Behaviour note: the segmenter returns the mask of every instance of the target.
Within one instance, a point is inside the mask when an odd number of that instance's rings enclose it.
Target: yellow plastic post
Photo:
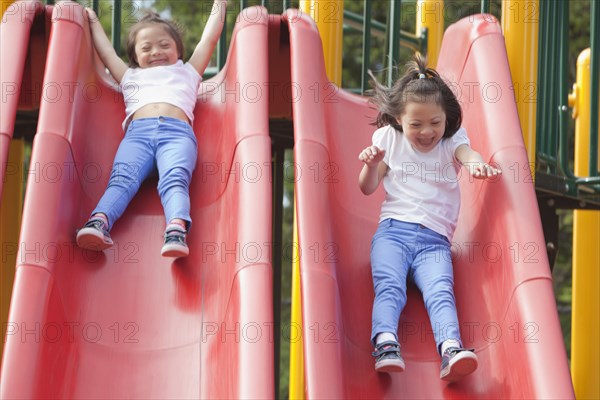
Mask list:
[[[313,18],[317,25],[323,45],[324,58],[327,75],[330,81],[340,87],[342,83],[342,56],[343,18],[344,0],[300,0],[300,9]]]
[[[0,241],[2,260],[0,274],[0,320],[2,328],[2,340],[4,340],[8,317],[9,308],[14,278],[22,211],[23,187],[24,140],[12,140],[10,144],[8,158],[6,166],[3,191],[0,209],[1,220],[0,225]],[[0,345],[0,359],[4,346]]]
[[[574,214],[573,229],[572,322],[571,345],[571,371],[576,397],[580,399],[600,399],[600,393],[600,331],[600,292],[598,286],[600,278],[600,211],[576,210]],[[574,109],[575,125],[575,158],[574,171],[577,176],[587,176],[589,171],[590,117],[591,106],[590,79],[590,48],[580,52],[577,63],[577,80],[574,86],[574,93],[571,97]]]
[[[290,361],[289,384],[289,399],[297,400],[301,400],[305,398],[304,383],[304,369],[302,329],[302,310],[300,281],[299,258],[300,254],[299,249],[297,223],[296,210],[294,205],[293,236],[292,279],[292,291],[290,341]]]
[[[427,52],[428,65],[432,67],[436,67],[441,46],[444,30],[444,2],[441,0],[417,0],[417,7],[416,34],[420,35],[422,29],[426,27],[428,31]]]
[[[537,81],[538,57],[538,22],[540,14],[539,0],[503,0],[502,5],[502,16],[501,20],[510,68],[513,79],[513,90],[520,120],[520,124],[531,168],[532,177],[535,176],[536,132],[536,111],[538,90]]]

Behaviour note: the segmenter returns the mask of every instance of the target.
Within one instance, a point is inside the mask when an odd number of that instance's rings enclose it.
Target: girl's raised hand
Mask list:
[[[480,179],[492,178],[502,174],[502,171],[498,168],[491,165],[487,163],[481,162],[471,162],[463,164],[467,167],[471,176],[475,178]]]
[[[383,159],[385,154],[385,150],[380,149],[376,146],[373,145],[366,148],[359,154],[359,160],[363,162],[369,166],[377,166]]]
[[[88,7],[86,7],[85,10],[87,14],[88,20],[91,22],[98,20],[98,18],[96,14],[92,8]]]

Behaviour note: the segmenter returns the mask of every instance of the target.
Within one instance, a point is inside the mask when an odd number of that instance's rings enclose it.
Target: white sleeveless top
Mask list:
[[[193,121],[193,112],[196,104],[199,85],[202,79],[200,75],[190,63],[184,63],[179,59],[175,64],[166,66],[159,66],[147,68],[128,68],[119,84],[123,93],[126,109],[126,117],[122,124],[124,130],[135,112],[146,105],[154,103],[169,103],[181,109],[187,116],[191,125]]]
[[[450,138],[440,140],[434,148],[425,154],[414,149],[403,133],[397,131],[391,126],[386,126],[376,130],[373,135],[373,144],[386,152],[383,160],[389,169],[383,179],[386,196],[381,208],[380,221],[391,218],[406,222],[419,223],[451,240],[456,227],[460,206],[460,193],[458,181],[460,169],[460,165],[454,156],[455,150],[462,144],[470,145],[466,130],[462,127]]]

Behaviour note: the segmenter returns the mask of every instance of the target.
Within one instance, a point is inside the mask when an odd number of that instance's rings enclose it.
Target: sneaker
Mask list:
[[[386,341],[377,345],[375,350],[372,354],[372,356],[376,357],[375,368],[377,372],[403,372],[405,368],[405,364],[400,352],[400,345],[394,341]]]
[[[113,246],[113,242],[108,231],[108,228],[105,222],[99,218],[92,218],[86,223],[82,229],[77,232],[76,241],[78,246],[85,249],[97,251],[101,251],[110,247]]]
[[[459,380],[475,371],[478,365],[478,359],[474,352],[474,349],[466,349],[454,347],[449,347],[443,354],[440,372],[440,378],[449,382],[454,382]]]
[[[186,243],[186,232],[183,228],[176,226],[170,226],[165,233],[164,240],[164,244],[161,251],[162,256],[167,257],[172,257],[176,258],[183,257],[187,256],[189,253],[189,249]]]

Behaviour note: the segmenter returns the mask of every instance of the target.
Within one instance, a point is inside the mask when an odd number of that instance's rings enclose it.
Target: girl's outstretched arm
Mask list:
[[[359,186],[364,195],[371,195],[377,188],[388,170],[388,166],[383,160],[385,154],[385,150],[380,149],[376,146],[369,146],[362,151],[359,155],[359,158],[364,164],[363,168],[359,176]]]
[[[90,8],[86,8],[86,12],[88,17],[93,43],[95,48],[104,64],[111,74],[118,84],[128,68],[126,64],[117,54],[103,29],[95,12]]]
[[[215,0],[211,12],[200,41],[197,45],[189,61],[190,64],[202,75],[209,63],[212,54],[221,34],[226,16],[226,12],[227,0]]]
[[[485,163],[481,155],[466,144],[462,144],[455,150],[455,158],[468,168],[469,172],[473,177],[482,179],[494,177],[503,172],[500,169]]]

